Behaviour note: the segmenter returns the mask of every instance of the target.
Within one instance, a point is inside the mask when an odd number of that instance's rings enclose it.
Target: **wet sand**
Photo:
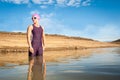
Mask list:
[[[55,51],[48,51],[44,52],[44,57],[47,63],[48,62],[63,62],[65,61],[61,59],[66,59],[74,57],[72,58],[79,58],[81,56],[86,56],[86,57],[91,55],[91,51],[92,53],[94,49],[84,49],[82,50],[69,50]],[[0,66],[4,66],[9,64],[8,63],[12,65],[19,65],[28,64],[28,53],[26,52],[21,53],[17,52],[18,53],[13,52],[15,53],[10,52],[8,53],[0,53]]]

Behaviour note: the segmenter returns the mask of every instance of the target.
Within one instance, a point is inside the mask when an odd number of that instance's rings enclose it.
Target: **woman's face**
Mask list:
[[[34,23],[38,23],[38,21],[37,17],[32,17],[33,24]]]

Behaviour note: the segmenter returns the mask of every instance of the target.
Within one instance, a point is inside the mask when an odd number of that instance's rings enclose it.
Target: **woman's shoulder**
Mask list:
[[[32,24],[28,26],[29,29],[33,29],[33,25]]]
[[[44,27],[40,25],[40,26],[44,31]]]

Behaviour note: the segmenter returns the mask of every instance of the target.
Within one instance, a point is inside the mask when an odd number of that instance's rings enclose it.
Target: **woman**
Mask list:
[[[30,60],[30,57],[31,58],[33,58],[37,56],[41,56],[42,60],[43,63],[43,52],[45,48],[45,37],[44,30],[40,24],[39,25],[40,16],[37,14],[33,14],[32,17],[33,24],[29,26],[28,25],[27,32],[27,40],[29,48],[29,58],[30,62],[29,63],[29,72],[31,72],[33,64],[34,64],[34,60]]]

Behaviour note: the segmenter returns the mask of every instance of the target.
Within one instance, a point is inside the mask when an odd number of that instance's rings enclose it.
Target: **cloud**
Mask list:
[[[52,14],[50,14],[45,16],[44,16],[41,22],[45,27],[47,33],[58,34],[70,36],[82,37],[89,38],[96,40],[103,41],[112,41],[120,38],[120,30],[119,30],[117,25],[107,24],[103,26],[89,25],[85,26],[85,28],[81,30],[77,29],[78,30],[74,29],[71,29],[68,25],[64,25],[61,21],[60,23],[61,20],[58,20],[51,17],[47,17],[50,15]]]
[[[94,25],[87,25],[84,30],[82,30],[80,35],[82,35],[86,37],[101,41],[110,41],[115,40],[120,38],[120,31],[117,25],[110,24],[106,24],[102,26]]]
[[[53,4],[54,2],[54,0],[32,0],[33,3],[38,4]]]
[[[79,1],[81,0],[71,0],[66,4],[69,6],[74,6],[79,7],[81,2]]]
[[[19,32],[26,33],[26,31],[24,30],[14,30],[11,32]]]
[[[46,9],[48,7],[44,5],[43,5],[39,7],[42,9]]]
[[[31,15],[35,13],[39,14],[40,12],[38,10],[34,10],[30,12]]]
[[[56,14],[54,13],[50,13],[48,14],[43,14],[41,15],[43,19],[44,18],[50,18],[54,16]]]
[[[5,2],[17,4],[25,4],[29,3],[29,0],[2,0],[0,1]]]
[[[99,29],[96,35],[96,37],[98,40],[105,41],[109,41],[114,40],[120,38],[120,31],[117,25],[110,24],[106,24],[108,25],[105,25]]]
[[[57,6],[62,6],[63,7],[70,6],[79,7],[81,2],[81,0],[56,0],[57,4]]]
[[[91,0],[86,0],[82,2],[82,6],[87,6],[91,5]]]
[[[63,7],[70,7],[68,6],[74,7],[87,6],[89,6],[91,4],[91,0],[2,0],[0,1],[5,2],[17,4],[29,4],[27,5],[32,4],[36,4],[40,5],[41,8],[47,8],[45,7],[49,5]],[[44,5],[45,5],[45,6],[41,6]]]
[[[58,20],[54,18],[56,14],[54,13],[50,13],[48,14],[41,14],[41,18],[40,22],[41,24],[45,29],[46,33],[55,34],[60,34],[62,30],[62,28],[63,30],[65,26]]]

